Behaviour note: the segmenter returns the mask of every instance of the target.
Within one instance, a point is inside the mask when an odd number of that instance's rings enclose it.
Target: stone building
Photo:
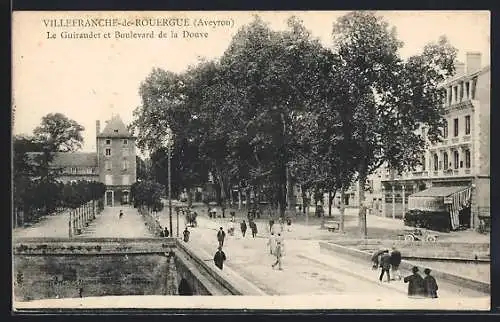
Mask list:
[[[97,167],[99,175],[99,181],[106,185],[105,202],[105,206],[113,206],[120,203],[128,203],[130,198],[130,187],[136,180],[136,160],[135,137],[130,134],[125,125],[119,116],[114,116],[107,122],[102,132],[100,126],[100,121],[96,121],[96,145]]]

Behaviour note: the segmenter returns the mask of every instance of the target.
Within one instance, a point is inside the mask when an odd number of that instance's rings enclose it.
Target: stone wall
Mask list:
[[[366,240],[355,240],[337,241],[336,244],[349,247],[353,247],[360,250],[372,251],[384,248],[390,249],[394,244],[401,252],[403,257],[444,259],[445,258],[457,259],[472,260],[477,256],[479,260],[490,260],[490,243],[475,243],[441,242],[403,241],[391,241],[371,239]]]

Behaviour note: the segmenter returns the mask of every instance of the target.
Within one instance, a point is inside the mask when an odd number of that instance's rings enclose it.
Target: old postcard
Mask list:
[[[158,12],[83,12],[17,11],[12,16],[13,109],[13,310],[19,313],[57,309],[203,309],[490,310],[490,13],[486,11],[396,11]]]

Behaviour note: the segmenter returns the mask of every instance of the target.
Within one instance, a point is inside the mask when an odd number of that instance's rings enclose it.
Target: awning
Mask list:
[[[410,195],[408,199],[408,209],[411,210],[436,211],[446,211],[450,212],[452,229],[458,228],[459,222],[458,213],[464,208],[470,205],[471,199],[471,187],[467,186],[453,186],[449,187],[433,187]]]
[[[422,191],[414,193],[408,197],[447,197],[452,195],[455,193],[468,189],[470,187],[464,186],[452,186],[450,187],[432,187]]]

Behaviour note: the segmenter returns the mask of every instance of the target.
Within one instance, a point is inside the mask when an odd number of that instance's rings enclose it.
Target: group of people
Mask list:
[[[248,226],[250,227],[252,233],[252,237],[255,238],[257,235],[258,231],[257,226],[254,220],[249,220]],[[243,237],[245,237],[245,236],[247,229],[247,224],[245,220],[243,220],[240,224],[240,229]]]
[[[412,274],[403,279],[404,283],[408,283],[408,296],[413,297],[422,297],[437,298],[438,285],[434,277],[430,275],[431,271],[428,267],[424,271],[425,277],[422,277],[419,273],[419,268],[415,266],[412,269]],[[394,246],[391,253],[388,249],[380,250],[374,253],[372,257],[373,269],[381,268],[381,273],[379,277],[380,282],[384,281],[382,276],[387,275],[387,282],[391,281],[391,272],[392,270],[393,281],[397,275],[398,280],[401,280],[399,269],[402,257],[400,252]]]

